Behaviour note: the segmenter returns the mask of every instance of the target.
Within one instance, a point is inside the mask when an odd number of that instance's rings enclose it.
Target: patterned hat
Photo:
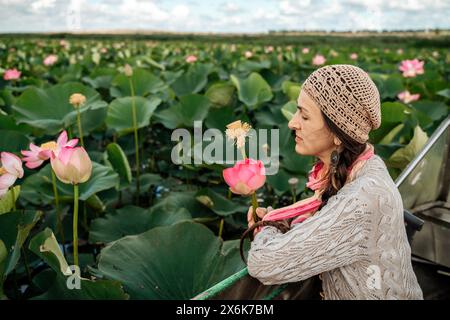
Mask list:
[[[302,88],[318,105],[324,114],[334,123],[348,135],[355,140],[361,143],[365,143],[368,139],[369,131],[379,128],[381,124],[381,114],[380,97],[378,89],[367,73],[360,68],[352,65],[337,64],[325,66],[314,71],[305,81]]]

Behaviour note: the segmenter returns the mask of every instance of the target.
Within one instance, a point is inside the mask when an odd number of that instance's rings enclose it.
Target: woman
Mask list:
[[[314,196],[288,207],[270,211],[259,207],[256,214],[264,220],[255,224],[249,208],[248,218],[250,230],[255,230],[256,234],[248,254],[248,273],[267,285],[301,281],[317,275],[322,279],[322,298],[327,299],[424,299],[411,265],[411,250],[408,242],[403,219],[403,206],[401,196],[388,172],[384,161],[374,153],[373,146],[367,142],[370,130],[377,129],[381,123],[380,100],[378,90],[366,72],[352,65],[329,65],[314,71],[304,83],[298,101],[298,109],[288,126],[295,132],[296,152],[301,155],[313,155],[319,159],[311,171],[307,186],[315,190]]]

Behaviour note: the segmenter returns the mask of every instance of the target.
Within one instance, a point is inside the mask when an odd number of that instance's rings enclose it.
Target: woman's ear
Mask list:
[[[339,138],[335,137],[334,138],[334,143],[336,146],[340,146],[342,143]]]

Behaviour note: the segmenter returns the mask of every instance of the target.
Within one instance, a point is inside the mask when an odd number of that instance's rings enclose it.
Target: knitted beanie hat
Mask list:
[[[314,71],[305,81],[302,88],[318,105],[322,111],[326,116],[349,136],[360,143],[365,143],[368,139],[369,131],[379,128],[381,124],[381,115],[380,96],[376,86],[367,73],[358,67],[351,65],[337,64],[322,67]]]

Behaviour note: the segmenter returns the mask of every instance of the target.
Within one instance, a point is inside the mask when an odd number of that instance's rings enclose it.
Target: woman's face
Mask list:
[[[334,134],[327,127],[320,110],[319,106],[301,89],[297,104],[297,110],[293,117],[289,122],[288,125],[290,129],[295,131],[295,140],[296,144],[295,149],[298,154],[316,156],[326,163],[332,151],[336,149],[335,138]]]

